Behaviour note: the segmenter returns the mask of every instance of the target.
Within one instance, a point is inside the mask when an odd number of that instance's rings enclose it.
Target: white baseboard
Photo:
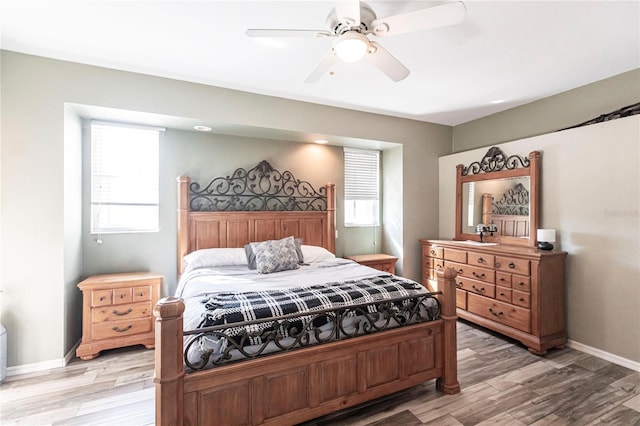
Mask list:
[[[20,365],[7,368],[7,377],[22,374],[30,373],[62,367],[66,366],[75,356],[75,352],[81,341],[77,341],[68,353],[61,359],[52,360],[29,364]]]
[[[572,340],[568,340],[567,346],[573,349],[578,350],[597,357],[616,364],[636,371],[640,371],[640,362],[633,361],[619,356],[581,343]]]

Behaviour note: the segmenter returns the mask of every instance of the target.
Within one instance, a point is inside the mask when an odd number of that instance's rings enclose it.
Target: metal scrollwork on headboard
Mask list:
[[[467,167],[463,167],[462,171],[462,175],[465,176],[469,174],[475,175],[481,172],[491,172],[500,171],[505,169],[509,170],[521,167],[525,168],[529,167],[530,163],[529,159],[514,155],[507,157],[499,147],[491,147],[480,162],[473,162]]]
[[[195,211],[310,211],[327,209],[326,188],[322,186],[318,191],[308,182],[296,179],[290,171],[281,172],[275,169],[266,161],[261,161],[257,166],[249,170],[239,168],[230,176],[216,178],[203,188],[196,182],[190,183],[190,210]]]
[[[522,183],[518,183],[503,194],[500,200],[492,202],[492,214],[508,215],[529,216],[529,192]]]

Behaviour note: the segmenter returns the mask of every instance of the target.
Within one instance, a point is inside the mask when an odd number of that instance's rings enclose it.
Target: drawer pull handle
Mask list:
[[[501,292],[500,291],[499,295],[505,297],[505,294]]]
[[[121,299],[122,299],[126,296],[124,294],[120,294],[119,297]]]
[[[456,282],[456,286],[459,288],[462,288],[464,286],[462,282]]]
[[[515,264],[512,262],[510,262],[508,266],[509,268],[513,269],[515,268]]]
[[[485,292],[485,288],[483,287],[484,288],[479,288],[474,285],[472,285],[472,287],[475,291],[480,292]]]
[[[520,298],[519,299],[520,302],[524,302],[524,300],[522,297]]]
[[[503,282],[506,281],[506,280],[507,279],[503,278],[498,279]]]
[[[458,270],[457,272],[460,274],[463,274],[463,269],[461,268],[459,269]]]
[[[102,301],[106,298],[103,296],[102,296],[98,299],[101,301]]]
[[[129,309],[125,312],[118,312],[115,308],[112,313],[115,315],[122,316],[126,315],[132,312],[132,308],[127,308]]]
[[[488,309],[491,314],[497,317],[499,317],[503,315],[503,312],[496,312],[491,308]]]
[[[519,282],[518,285],[523,286],[526,284],[523,282]]]
[[[139,293],[138,295],[139,297],[143,297],[146,295],[143,293]]]
[[[123,332],[127,331],[132,328],[132,326],[131,324],[124,328],[120,328],[116,326],[113,327],[112,330],[118,332]]]
[[[475,277],[480,278],[485,278],[485,274],[484,273],[480,274],[477,274],[474,270],[472,273]]]
[[[437,253],[433,250],[432,250],[429,252],[433,255],[434,255]]]
[[[477,259],[477,262],[479,263],[483,263],[486,261],[481,257]]]

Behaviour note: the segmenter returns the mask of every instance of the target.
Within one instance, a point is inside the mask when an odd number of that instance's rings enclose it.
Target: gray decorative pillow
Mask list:
[[[244,247],[248,265],[249,269],[257,269],[256,256],[251,244],[246,244]],[[295,238],[294,241],[297,255],[299,259],[298,263],[303,265],[304,261],[304,257],[302,251],[302,238]]]
[[[281,271],[297,269],[299,266],[299,258],[296,249],[293,237],[289,237],[279,240],[273,240],[257,243],[249,243],[255,254],[256,260],[257,272],[265,274]]]

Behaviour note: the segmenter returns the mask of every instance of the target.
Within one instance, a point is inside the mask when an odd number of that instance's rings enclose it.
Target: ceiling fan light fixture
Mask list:
[[[334,45],[334,49],[337,56],[342,60],[346,62],[356,62],[365,56],[369,47],[369,39],[363,34],[353,31],[349,31],[339,36]]]

